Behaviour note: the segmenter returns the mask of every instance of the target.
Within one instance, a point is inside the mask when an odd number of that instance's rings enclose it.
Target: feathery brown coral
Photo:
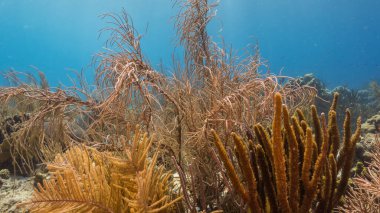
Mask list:
[[[147,155],[150,150],[152,140],[136,131],[131,146],[126,146],[124,151],[125,157],[120,156],[110,153],[102,153],[94,149],[83,146],[79,146],[73,147],[62,155],[58,155],[52,163],[48,165],[48,169],[53,175],[51,180],[46,181],[35,190],[33,199],[21,205],[29,207],[32,212],[142,212],[170,212],[174,210],[173,204],[181,200],[181,196],[175,198],[172,189],[173,185],[170,172],[165,172],[162,166],[157,167],[157,160],[158,152],[156,151],[150,161],[147,160]]]

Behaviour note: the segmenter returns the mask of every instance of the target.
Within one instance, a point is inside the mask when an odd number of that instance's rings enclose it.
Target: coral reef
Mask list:
[[[363,133],[368,134],[366,133],[376,134],[380,133],[380,111],[379,114],[377,114],[373,116],[366,120],[367,121],[362,124]]]
[[[345,86],[339,86],[331,90],[328,89],[323,82],[312,74],[307,74],[302,77],[294,79],[297,84],[315,87],[317,91],[317,96],[315,102],[315,104],[321,112],[327,113],[329,109],[329,104],[333,99],[333,94],[336,92],[340,94],[340,104],[337,109],[338,117],[338,122],[340,125],[343,124],[344,118],[338,115],[344,115],[345,108],[350,108],[352,115],[356,117],[360,115],[364,121],[380,111],[380,105],[379,90],[376,82],[371,83],[368,88],[358,90],[349,88]]]
[[[344,204],[337,209],[341,212],[351,212],[355,213],[368,212],[380,212],[380,148],[380,140],[378,135],[375,139],[373,148],[370,152],[371,163],[362,174],[353,179],[349,192],[344,200]]]
[[[380,101],[380,87],[379,85],[376,81],[372,81],[369,86],[372,91],[373,94],[375,98],[377,98],[378,101]]]
[[[13,85],[0,88],[1,135],[0,155],[13,172],[34,176],[32,185],[36,186],[33,197],[20,206],[33,211],[46,211],[141,212],[241,212],[246,210],[274,212],[278,210],[306,212],[310,209],[328,212],[337,204],[347,185],[360,127],[351,135],[350,111],[345,112],[342,145],[340,139],[337,97],[331,99],[332,104],[327,122],[325,116],[320,117],[314,106],[310,115],[302,113],[314,100],[318,86],[288,77],[276,76],[267,71],[257,48],[253,54],[241,59],[233,55],[232,51],[218,47],[207,34],[207,25],[213,18],[215,5],[206,0],[176,1],[180,8],[176,23],[179,42],[185,52],[182,62],[175,62],[171,76],[165,75],[153,68],[145,57],[140,45],[141,38],[125,11],[121,15],[109,14],[104,16],[110,25],[106,30],[111,36],[107,42],[107,50],[96,58],[95,85],[89,86],[80,72],[72,87],[55,89],[50,87],[41,71],[38,79],[27,75],[28,81],[21,81],[20,74],[13,71],[6,74]],[[47,165],[50,176],[35,170],[42,163]],[[211,133],[213,131],[220,158],[212,147]],[[236,150],[232,149],[230,135],[232,131]],[[223,169],[222,160],[227,171],[227,175],[215,168]],[[15,115],[26,117],[20,123]],[[310,119],[313,129],[307,124]]]
[[[355,160],[359,163],[363,164],[366,168],[370,163],[372,159],[371,154],[372,151],[375,150],[378,145],[377,141],[379,136],[380,132],[378,127],[380,127],[380,118],[379,114],[373,116],[368,119],[361,125],[363,136],[358,146],[357,152]]]
[[[333,98],[333,93],[337,91],[340,95],[340,103],[337,109],[337,120],[340,127],[343,123],[344,119],[343,115],[346,108],[350,108],[351,114],[355,117],[360,115],[366,122],[362,124],[362,128],[363,138],[357,145],[356,155],[354,165],[361,167],[361,165],[367,166],[370,160],[369,152],[372,148],[374,135],[378,133],[377,126],[378,124],[380,129],[380,119],[378,115],[380,110],[380,98],[379,94],[380,88],[376,82],[371,82],[368,88],[359,90],[350,89],[350,88],[342,86],[337,87],[332,90],[327,89],[323,82],[317,78],[312,74],[306,74],[305,76],[295,79],[296,82],[301,85],[314,86],[317,90],[317,96],[315,100],[315,104],[320,111],[327,113],[329,108],[329,103]],[[357,172],[358,171],[355,166],[354,170]],[[354,126],[354,121],[350,124]]]
[[[354,134],[351,134],[350,120],[352,115],[347,109],[343,130],[343,140],[340,139],[337,123],[336,108],[338,95],[336,94],[328,116],[327,121],[323,112],[319,118],[315,105],[311,107],[314,133],[311,126],[306,123],[305,117],[299,109],[294,116],[290,117],[288,109],[282,102],[281,95],[277,93],[274,98],[274,114],[272,130],[269,134],[261,124],[255,125],[254,130],[256,138],[249,137],[247,143],[238,135],[232,134],[235,146],[236,160],[232,161],[227,153],[226,148],[216,132],[212,131],[215,143],[221,160],[225,166],[228,176],[235,191],[248,206],[249,212],[308,212],[312,210],[318,212],[330,212],[339,202],[347,186],[355,153],[355,147],[360,137],[360,117],[357,121],[357,128]],[[241,174],[236,170],[233,161],[240,168]]]
[[[191,191],[191,198],[185,199],[186,208],[205,210],[228,206],[234,207],[234,198],[230,192],[226,194],[223,185],[223,180],[214,178],[215,163],[208,153],[209,140],[205,133],[212,128],[228,133],[232,131],[243,133],[255,122],[270,123],[272,119],[273,106],[271,96],[276,92],[280,92],[290,108],[303,107],[311,103],[315,94],[315,88],[288,83],[290,78],[261,73],[262,64],[258,52],[236,64],[236,57],[212,43],[205,30],[200,29],[208,23],[211,17],[210,13],[212,6],[206,0],[183,2],[183,12],[179,15],[177,23],[181,40],[181,44],[185,46],[186,53],[185,63],[174,67],[174,76],[166,76],[155,70],[144,57],[140,45],[140,37],[134,28],[126,13],[119,15],[109,14],[104,16],[113,24],[109,27],[111,37],[107,43],[116,50],[100,54],[96,74],[96,86],[91,89],[79,75],[79,84],[69,89],[51,90],[45,78],[30,84],[19,81],[16,75],[9,74],[17,83],[14,87],[0,88],[0,100],[3,104],[3,111],[10,111],[12,103],[16,103],[17,113],[29,113],[30,119],[23,123],[22,127],[11,135],[9,139],[16,167],[23,173],[33,173],[37,163],[50,162],[57,155],[77,144],[84,144],[103,152],[119,150],[118,140],[120,136],[128,137],[128,131],[124,129],[139,125],[149,133],[155,132],[161,147],[160,152],[164,153],[158,159],[166,168],[179,171],[183,192]]]

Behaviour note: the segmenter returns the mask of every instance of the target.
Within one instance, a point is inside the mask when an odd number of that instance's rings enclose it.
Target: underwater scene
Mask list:
[[[303,0],[92,0],[0,0],[0,212],[142,212],[210,212],[320,213],[334,212],[379,213],[380,207],[380,1],[328,0],[307,1]]]

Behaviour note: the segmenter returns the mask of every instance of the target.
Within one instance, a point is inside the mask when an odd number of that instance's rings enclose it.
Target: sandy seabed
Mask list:
[[[0,212],[6,212],[11,213],[18,212],[22,212],[22,209],[18,209],[17,206],[20,202],[28,200],[32,195],[33,191],[33,189],[34,177],[29,177],[11,176],[10,178],[6,179],[1,179],[2,183],[3,183],[1,187],[0,188]]]

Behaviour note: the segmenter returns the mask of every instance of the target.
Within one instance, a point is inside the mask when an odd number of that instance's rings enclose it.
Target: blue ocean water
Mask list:
[[[313,73],[325,81],[329,87],[344,85],[356,88],[364,87],[370,80],[380,80],[380,1],[370,0],[221,0],[216,17],[209,27],[210,34],[214,40],[219,41],[223,38],[226,44],[243,53],[249,48],[248,44],[259,44],[262,56],[268,61],[271,72],[292,76],[300,76],[306,73]],[[136,28],[144,35],[142,42],[144,52],[154,67],[162,63],[170,69],[172,54],[177,42],[174,28],[173,19],[177,11],[172,0],[46,0],[0,0],[0,70],[5,71],[11,68],[20,71],[32,71],[34,66],[45,72],[52,85],[64,84],[69,85],[68,75],[73,75],[72,70],[85,70],[86,75],[91,79],[95,70],[91,63],[94,55],[104,50],[106,36],[99,37],[99,30],[108,26],[104,20],[100,19],[99,15],[110,12],[119,13],[124,8],[132,17]]]

